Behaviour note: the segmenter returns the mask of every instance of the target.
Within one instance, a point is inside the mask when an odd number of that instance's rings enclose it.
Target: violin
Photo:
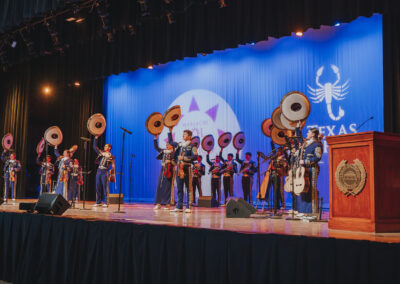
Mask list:
[[[171,165],[172,167],[171,163],[166,163],[164,167],[164,171],[163,174],[167,179],[168,177],[168,179],[172,177],[172,172]]]
[[[110,171],[109,182],[113,183],[116,182],[115,171],[115,169],[111,169]]]

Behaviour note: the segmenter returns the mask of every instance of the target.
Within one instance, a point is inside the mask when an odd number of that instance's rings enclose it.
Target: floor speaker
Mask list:
[[[119,194],[109,194],[109,204],[118,204],[119,200]],[[120,204],[124,204],[123,198],[123,194],[121,192],[121,200]]]
[[[219,206],[217,201],[210,196],[199,196],[198,199],[198,207],[207,207],[205,208],[217,207]]]
[[[71,207],[67,200],[61,195],[60,194],[44,193],[39,197],[38,203],[37,201],[35,208],[35,210],[39,212],[38,213],[42,214],[61,215],[69,208]]]
[[[255,214],[256,210],[253,206],[248,203],[241,198],[230,198],[227,203],[226,208],[226,217],[229,218],[249,218],[251,214]]]

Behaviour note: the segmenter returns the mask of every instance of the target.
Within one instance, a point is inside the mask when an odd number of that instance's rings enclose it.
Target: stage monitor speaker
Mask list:
[[[118,204],[119,200],[118,202],[119,198],[119,194],[109,194],[109,204]],[[121,204],[124,204],[123,199],[123,195],[121,192]]]
[[[198,199],[198,207],[204,207],[208,208],[217,207],[219,206],[218,202],[210,196],[199,196]]]
[[[230,198],[227,203],[226,208],[226,217],[229,218],[249,218],[251,214],[252,214],[256,213],[256,209],[251,205],[245,201],[241,198]]]
[[[38,202],[36,203],[35,210],[36,210],[41,214],[62,215],[67,209],[71,207],[71,206],[68,202],[62,195],[58,194],[47,193],[43,193],[39,198]]]
[[[20,204],[19,202],[19,210],[25,210],[29,213],[33,213],[36,205],[36,202],[30,203],[25,203],[21,202]]]

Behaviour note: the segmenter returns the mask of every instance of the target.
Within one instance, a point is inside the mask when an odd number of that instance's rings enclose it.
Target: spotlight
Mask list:
[[[298,31],[294,34],[298,37],[302,37],[303,36],[303,32],[299,31]]]
[[[253,42],[249,43],[253,46],[255,45],[255,42]]]
[[[15,41],[12,41],[11,46],[13,48],[15,48],[17,44],[17,41],[13,40]]]
[[[51,90],[50,86],[44,86],[42,90],[43,92],[43,94],[48,95],[50,94],[52,90]]]
[[[340,22],[336,22],[334,25],[336,27],[338,27],[342,24]]]
[[[81,85],[79,81],[75,81],[74,84],[75,87],[80,87]]]
[[[150,65],[146,68],[152,70],[154,68],[152,67],[154,66]]]

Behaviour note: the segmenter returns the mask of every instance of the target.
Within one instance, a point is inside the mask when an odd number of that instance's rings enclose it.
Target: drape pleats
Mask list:
[[[268,234],[244,234],[226,231],[127,223],[99,221],[89,221],[70,218],[0,212],[0,279],[16,284],[23,283],[164,283],[190,283],[194,284],[213,283],[397,283],[400,278],[399,244],[380,243],[365,241]]]

